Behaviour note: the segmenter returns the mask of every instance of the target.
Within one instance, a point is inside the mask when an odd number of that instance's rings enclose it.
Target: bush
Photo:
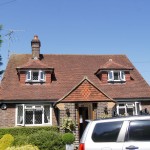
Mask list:
[[[58,132],[58,127],[54,126],[49,126],[45,127],[21,127],[7,128],[0,128],[0,139],[3,135],[8,134],[10,134],[15,137],[15,136],[22,135],[27,135],[27,136],[31,134],[36,133],[38,131],[43,130],[50,131],[54,131]]]
[[[62,137],[63,140],[65,144],[71,144],[75,141],[75,137],[73,133],[64,133]]]
[[[18,147],[20,146],[14,147],[9,147],[5,150],[38,150],[40,149],[36,146],[28,145],[23,145],[25,146],[22,146]]]
[[[0,150],[4,150],[8,147],[11,146],[14,140],[14,137],[13,136],[9,134],[5,134],[0,140]]]
[[[42,130],[44,131],[40,131],[29,136],[29,140],[30,144],[38,146],[40,150],[65,150],[65,145],[62,139],[62,134],[57,132],[51,131],[46,131]]]
[[[61,128],[66,132],[73,132],[73,130],[75,130],[76,125],[74,120],[71,119],[73,118],[66,117],[68,118],[64,118],[62,123],[62,127]]]
[[[18,146],[27,145],[28,143],[29,134],[28,136],[24,134],[22,135],[18,135],[14,137],[14,141],[13,146]]]

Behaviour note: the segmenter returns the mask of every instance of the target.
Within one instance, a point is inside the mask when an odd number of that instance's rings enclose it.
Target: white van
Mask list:
[[[86,128],[80,141],[79,148],[79,150],[150,150],[150,116],[146,115],[148,116],[137,116],[118,118],[103,119],[92,121],[89,122]]]

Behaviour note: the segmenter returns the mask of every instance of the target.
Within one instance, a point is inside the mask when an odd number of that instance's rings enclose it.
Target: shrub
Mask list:
[[[48,126],[44,127],[21,127],[7,128],[0,128],[0,139],[3,135],[8,134],[10,134],[15,137],[15,136],[20,135],[27,135],[27,136],[31,134],[35,133],[40,130],[53,131],[59,132],[58,131],[58,127],[54,126],[49,127],[51,126]]]
[[[22,134],[24,135],[18,135],[14,137],[14,141],[13,144],[14,146],[18,146],[27,145],[28,143],[28,141],[29,135],[28,135]]]
[[[40,150],[63,150],[65,149],[65,145],[62,139],[62,134],[57,132],[51,131],[46,131],[42,130],[44,131],[40,131],[29,136],[29,140],[30,144],[38,146]]]
[[[75,141],[75,137],[73,133],[64,133],[62,137],[63,140],[65,144],[71,144]]]
[[[73,132],[73,130],[75,130],[76,125],[74,120],[71,119],[73,118],[66,117],[68,118],[63,118],[62,127],[61,128],[66,132]]]
[[[28,145],[23,145],[25,146],[22,146],[18,147],[20,146],[14,147],[16,146],[10,147],[9,147],[5,150],[38,150],[40,149],[36,146]]]
[[[4,150],[8,147],[11,146],[14,140],[14,137],[13,136],[9,134],[5,134],[0,140],[0,150]]]

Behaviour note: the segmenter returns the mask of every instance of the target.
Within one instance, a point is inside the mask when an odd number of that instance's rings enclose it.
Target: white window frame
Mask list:
[[[52,105],[50,104],[38,104],[40,105],[34,104],[36,105],[32,104],[17,104],[16,107],[16,120],[15,122],[16,126],[43,126],[52,125]],[[33,124],[25,124],[25,111],[28,110],[33,110],[34,112],[35,108],[37,111],[38,109],[42,110],[42,122],[43,123],[39,124],[34,123],[34,117],[33,120]],[[49,119],[49,122],[47,123],[44,122],[44,116],[45,118],[44,114],[45,116],[44,111],[44,106],[49,106],[49,110],[50,114],[48,115]],[[22,123],[18,123],[18,114],[19,116],[18,111],[18,107],[20,107],[18,106],[23,107],[22,118]],[[35,114],[32,115],[35,117]]]
[[[41,70],[39,72],[39,77],[40,81],[43,81],[44,83],[45,79],[45,72]]]
[[[26,81],[31,81],[31,70],[29,71],[27,71],[26,76]]]
[[[122,115],[119,113],[119,109],[125,109],[125,114],[123,115],[128,116],[127,108],[128,109],[129,108],[133,108],[133,115],[139,115],[139,114],[141,110],[141,103],[139,102],[119,102],[118,104],[117,102],[116,110],[118,115]],[[119,104],[122,104],[124,106],[119,106]],[[139,107],[139,111],[138,113],[138,108],[136,107]]]
[[[45,71],[41,70],[29,70],[28,72],[27,70],[26,77],[26,82],[45,82],[46,80]],[[38,74],[38,80],[33,80],[33,73],[34,73],[37,72]]]
[[[110,71],[108,71],[108,81],[120,82],[121,81],[126,81],[125,76],[125,72],[124,71],[112,70]],[[114,74],[117,73],[118,74],[118,78],[116,81]]]

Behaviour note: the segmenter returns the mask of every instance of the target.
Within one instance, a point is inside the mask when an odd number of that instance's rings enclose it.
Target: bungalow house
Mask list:
[[[54,125],[61,126],[65,118],[69,117],[76,122],[76,126],[75,131],[77,140],[79,140],[86,125],[86,120],[91,119],[97,119],[103,117],[117,115],[139,115],[142,110],[150,111],[150,87],[130,61],[125,55],[68,55],[46,54],[41,54],[40,49],[41,43],[37,36],[35,36],[31,42],[32,54],[15,54],[11,55],[2,80],[0,88],[0,127],[29,126],[47,126]]]

